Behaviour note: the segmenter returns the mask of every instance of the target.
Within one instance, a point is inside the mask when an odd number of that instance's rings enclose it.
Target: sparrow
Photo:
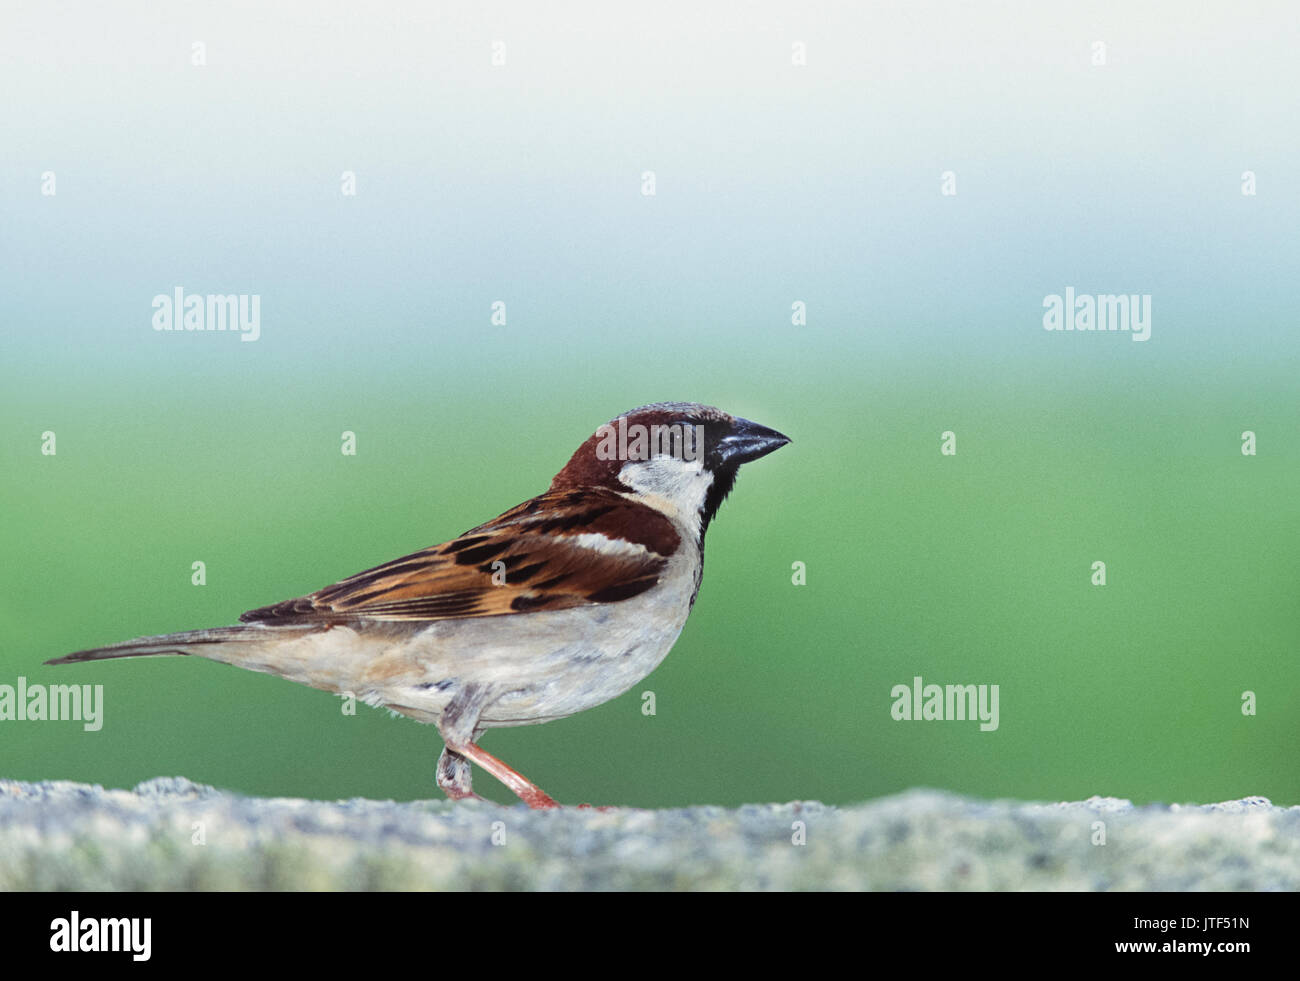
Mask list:
[[[494,776],[533,809],[559,806],[543,790],[477,744],[487,728],[546,723],[597,706],[627,691],[661,664],[680,634],[701,588],[705,533],[744,465],[790,442],[783,434],[707,405],[667,402],[635,408],[597,429],[575,452],[545,492],[454,538],[349,577],[313,593],[245,612],[237,625],[144,637],[51,659],[47,665],[152,655],[192,655],[272,675],[364,701],[437,727],[445,746],[436,766],[436,783],[453,801],[473,797],[471,763]]]

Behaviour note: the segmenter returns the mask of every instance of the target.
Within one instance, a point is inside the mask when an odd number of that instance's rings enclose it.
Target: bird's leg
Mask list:
[[[452,800],[476,799],[483,800],[481,796],[472,791],[472,770],[470,762],[462,755],[454,752],[449,748],[444,748],[437,765],[436,777],[439,788]]]
[[[538,787],[509,766],[475,744],[483,731],[477,724],[481,712],[499,693],[486,684],[470,683],[461,688],[444,709],[437,725],[446,745],[437,768],[438,784],[452,800],[478,796],[471,791],[471,762],[478,765],[504,784],[531,808],[555,808],[561,806]]]
[[[560,805],[536,785],[509,766],[472,742],[453,746],[449,745],[447,751],[469,760],[478,765],[504,784],[531,808],[537,809],[556,808]]]

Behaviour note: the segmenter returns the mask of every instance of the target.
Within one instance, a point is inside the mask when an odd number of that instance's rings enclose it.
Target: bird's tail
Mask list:
[[[230,626],[138,638],[108,646],[74,652],[45,662],[48,666],[116,658],[163,655],[205,654],[204,646],[249,639],[249,632],[259,629],[247,626]]]
[[[348,627],[314,624],[277,626],[253,623],[139,638],[108,646],[71,653],[45,662],[54,665],[120,658],[162,655],[190,655],[273,675],[328,691],[356,690],[374,657],[392,645],[387,634],[360,641],[356,632]]]

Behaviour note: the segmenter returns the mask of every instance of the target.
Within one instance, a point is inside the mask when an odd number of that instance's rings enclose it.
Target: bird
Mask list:
[[[472,764],[496,778],[532,809],[561,806],[538,786],[477,744],[489,728],[538,724],[567,717],[620,696],[658,667],[678,639],[701,588],[705,534],[743,466],[791,442],[779,432],[704,404],[663,401],[633,409],[602,425],[580,445],[544,492],[453,538],[340,580],[315,592],[242,613],[237,625],[143,637],[50,659],[52,665],[151,655],[195,655],[361,700],[436,727],[445,745],[436,767],[436,784],[452,800],[483,799],[472,790]]]

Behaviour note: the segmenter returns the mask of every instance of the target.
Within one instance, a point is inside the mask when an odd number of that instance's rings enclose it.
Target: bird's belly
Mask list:
[[[432,624],[412,641],[400,659],[410,667],[385,680],[375,678],[369,703],[382,704],[425,722],[435,722],[454,697],[468,685],[488,686],[496,694],[484,707],[477,722],[480,728],[526,725],[562,718],[617,698],[654,670],[669,652],[680,633],[690,609],[689,595],[677,596],[674,591],[638,602],[638,597],[596,609],[585,607],[530,614],[529,630],[520,632],[517,617],[486,617],[459,623],[454,631],[442,623]]]
[[[658,666],[671,648],[674,638],[659,643],[637,642],[625,648],[558,655],[553,663],[529,684],[506,691],[482,712],[479,725],[486,728],[533,724],[569,716],[618,697],[647,676]]]

